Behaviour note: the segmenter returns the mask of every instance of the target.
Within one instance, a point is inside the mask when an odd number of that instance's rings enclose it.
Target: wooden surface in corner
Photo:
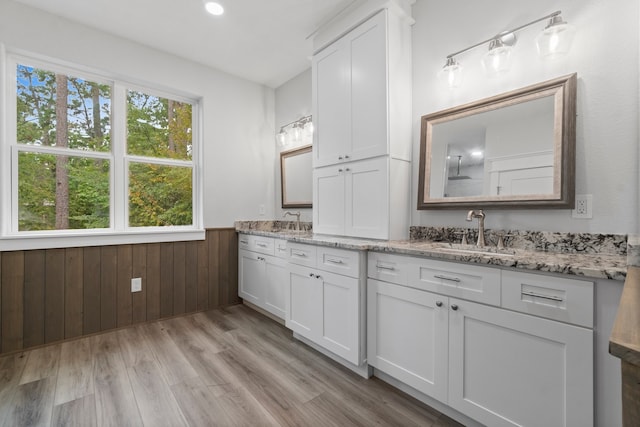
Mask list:
[[[612,332],[610,336],[609,349],[610,353],[633,365],[640,366],[640,267],[629,267],[628,270],[616,318]]]
[[[0,354],[6,353],[137,323],[239,303],[237,287],[237,234],[233,228],[207,229],[205,241],[157,243],[147,244],[0,252]],[[132,277],[142,277],[142,292],[132,294],[129,289]]]

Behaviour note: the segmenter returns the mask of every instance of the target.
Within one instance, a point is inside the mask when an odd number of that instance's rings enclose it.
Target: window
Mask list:
[[[3,238],[144,234],[201,231],[199,190],[198,149],[196,114],[198,102],[192,98],[138,86],[59,65],[28,58],[9,56],[7,62],[9,80],[8,107],[6,120],[8,131],[2,154],[2,202]]]

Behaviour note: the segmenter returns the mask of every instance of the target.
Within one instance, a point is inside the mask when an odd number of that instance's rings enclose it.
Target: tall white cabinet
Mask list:
[[[409,210],[411,143],[411,53],[406,42],[410,40],[411,20],[401,8],[388,7],[380,10],[373,16],[333,42],[323,47],[314,55],[312,69],[313,116],[316,129],[314,136],[313,213],[313,226],[316,233],[380,239],[399,239],[407,237],[409,225]]]

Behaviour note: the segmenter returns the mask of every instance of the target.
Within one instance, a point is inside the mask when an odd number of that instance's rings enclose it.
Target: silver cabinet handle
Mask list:
[[[295,251],[291,251],[292,255],[302,257],[306,257],[307,255],[303,252]]]
[[[376,264],[376,268],[379,269],[384,270],[393,271],[396,269],[392,266],[387,266],[379,264]]]
[[[335,264],[343,264],[343,261],[339,259],[335,259],[329,258],[325,260],[327,262]]]
[[[452,303],[451,308],[452,310],[457,311],[459,307],[457,306],[459,305],[453,304]]]
[[[257,246],[265,248],[269,246],[267,244],[258,242],[259,243],[256,243]]]
[[[258,260],[261,261],[265,261],[265,258],[261,257],[257,257]]]
[[[320,279],[321,277],[320,275],[316,275],[312,273],[309,273],[309,277],[312,278]]]
[[[442,301],[436,301],[436,306],[438,307],[442,307],[443,303]]]
[[[521,294],[524,295],[539,298],[555,301],[560,302],[564,301],[562,300],[564,299],[556,296],[540,294],[532,292],[526,291],[522,291]]]
[[[339,174],[340,173],[343,172],[343,169],[339,168],[341,169],[338,169]]]
[[[309,273],[309,277],[313,278],[314,276],[314,274],[313,273]]]
[[[343,158],[344,157],[340,156],[339,155],[338,160],[343,160]]]
[[[240,243],[244,244],[248,244],[248,241],[246,240],[240,240]]]
[[[345,155],[344,157],[345,159],[349,159],[351,157],[349,155]]]
[[[440,275],[435,275],[432,277],[436,278],[449,281],[457,282],[461,282],[461,279],[460,279],[456,277],[451,277]]]
[[[346,168],[345,171],[348,172],[350,171],[350,168]]]

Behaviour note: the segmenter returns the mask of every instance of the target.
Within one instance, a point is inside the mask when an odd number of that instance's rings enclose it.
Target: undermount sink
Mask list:
[[[478,248],[479,249],[469,248],[465,249],[459,248],[441,248],[438,250],[445,252],[463,254],[473,255],[494,256],[511,257],[515,255],[514,253],[504,252],[504,250],[500,251],[496,250],[489,250]]]

